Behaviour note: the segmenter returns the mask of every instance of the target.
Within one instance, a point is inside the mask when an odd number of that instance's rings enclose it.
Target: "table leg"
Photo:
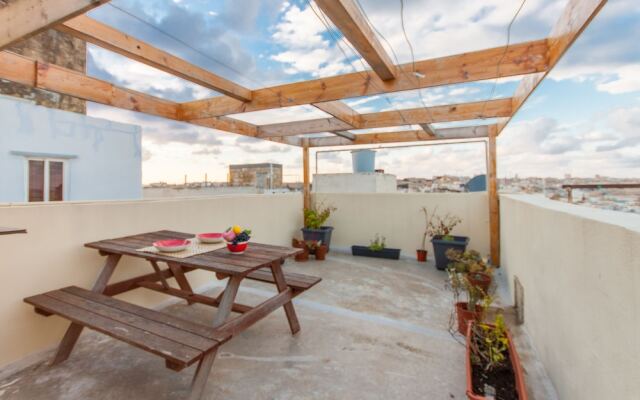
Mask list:
[[[180,264],[169,262],[167,263],[173,274],[179,287],[183,290],[189,292],[193,295],[193,290],[190,285]],[[195,303],[191,300],[187,300],[188,304],[191,305]]]
[[[71,323],[68,328],[59,346],[51,365],[56,365],[66,360],[71,353],[84,327],[81,324]],[[92,291],[98,293],[102,293],[105,289],[109,280],[113,273],[118,263],[121,258],[121,254],[109,254],[104,266],[93,286]]]
[[[226,321],[232,310],[242,277],[234,276],[230,277],[225,289],[216,314],[213,321],[213,327],[217,327],[221,325]],[[199,400],[202,396],[204,390],[217,353],[217,351],[213,351],[202,358],[199,363],[194,376],[191,387],[191,391],[188,400]]]
[[[272,272],[278,291],[283,292],[288,289],[281,266],[283,262],[280,260],[272,262],[271,267]],[[294,335],[299,332],[300,328],[299,322],[292,302],[290,301],[283,305],[290,327],[291,331]]]

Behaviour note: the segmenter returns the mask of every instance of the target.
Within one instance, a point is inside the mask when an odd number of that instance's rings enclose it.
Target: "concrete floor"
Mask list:
[[[333,254],[326,262],[286,263],[285,270],[322,276],[321,283],[296,299],[295,303],[302,330],[295,337],[291,336],[283,311],[279,310],[222,346],[207,385],[204,399],[465,399],[464,349],[461,336],[453,337],[448,331],[452,302],[452,295],[444,289],[445,274],[436,270],[431,263],[425,265],[410,261],[390,261]],[[0,399],[24,400],[77,399],[177,399],[186,397],[195,366],[178,373],[166,369],[162,359],[105,336],[91,332],[84,334],[69,360],[61,365],[51,368],[43,361],[0,382]],[[514,328],[533,400],[554,398],[554,394],[524,334]],[[181,302],[166,308],[167,312],[204,323],[212,320],[213,309],[199,305],[189,306]],[[250,281],[241,288],[238,301],[254,305],[272,293],[272,286]]]

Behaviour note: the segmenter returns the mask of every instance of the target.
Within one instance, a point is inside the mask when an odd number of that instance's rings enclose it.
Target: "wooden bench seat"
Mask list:
[[[180,370],[199,360],[205,355],[216,349],[220,344],[229,338],[217,333],[213,328],[187,321],[162,313],[144,308],[78,287],[72,286],[26,298],[24,301],[34,306],[37,312],[46,315],[56,314],[78,324],[100,332],[162,357],[166,359],[166,366],[175,370]]]
[[[284,274],[287,285],[292,288],[293,292],[298,294],[309,289],[321,281],[322,279],[319,277],[312,276],[288,272]],[[270,269],[266,268],[251,272],[246,278],[269,283],[274,283],[275,281],[272,273]]]

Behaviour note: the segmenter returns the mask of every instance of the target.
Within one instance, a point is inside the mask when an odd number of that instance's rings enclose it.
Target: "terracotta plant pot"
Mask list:
[[[515,385],[517,392],[517,400],[528,400],[524,376],[518,353],[517,352],[510,332],[507,330],[506,334],[508,341],[509,358],[515,379]],[[474,367],[471,358],[472,331],[474,323],[472,323],[467,325],[466,336],[466,366],[467,386],[466,391],[467,397],[471,400],[488,400],[489,398],[474,392],[473,385],[473,369]]]
[[[307,249],[304,249],[304,251],[295,255],[295,261],[298,262],[304,262],[308,261],[309,257],[309,253]]]
[[[297,248],[304,248],[304,241],[298,240],[300,239],[293,238],[292,241],[292,247]]]
[[[417,261],[422,262],[426,262],[427,258],[427,250],[417,250]]]
[[[492,278],[491,275],[481,272],[467,273],[467,278],[470,284],[482,290],[484,294],[488,293],[490,286],[492,282]]]
[[[458,326],[458,332],[466,336],[468,323],[471,321],[478,321],[480,317],[483,310],[482,306],[476,304],[476,311],[467,310],[468,304],[467,302],[459,302],[455,304]]]
[[[327,249],[327,247],[323,245],[319,246],[318,246],[315,251],[315,256],[316,260],[320,261],[324,261],[326,257]]]

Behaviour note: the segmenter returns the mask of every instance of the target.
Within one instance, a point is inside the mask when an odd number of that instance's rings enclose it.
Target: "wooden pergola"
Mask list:
[[[309,207],[310,201],[309,148],[477,138],[487,139],[491,257],[494,265],[499,265],[499,210],[496,175],[496,139],[532,93],[603,6],[607,0],[570,0],[548,38],[399,65],[393,63],[354,0],[315,0],[316,4],[337,27],[372,69],[365,71],[251,90],[82,14],[104,4],[109,0],[18,0],[7,4],[0,2],[0,78],[33,87],[72,96],[89,101],[270,141],[301,147],[303,154],[304,207]],[[121,87],[57,65],[37,61],[5,50],[13,44],[49,28],[65,32],[93,44],[222,94],[208,99],[178,103]],[[524,75],[512,97],[476,102],[361,114],[344,103],[344,99],[500,78]],[[309,104],[333,117],[256,126],[228,115]],[[497,118],[497,123],[435,130],[431,123]],[[389,132],[358,133],[359,129],[390,128]],[[418,124],[422,129],[397,131],[391,128]],[[334,136],[311,138],[305,135],[327,132]]]

